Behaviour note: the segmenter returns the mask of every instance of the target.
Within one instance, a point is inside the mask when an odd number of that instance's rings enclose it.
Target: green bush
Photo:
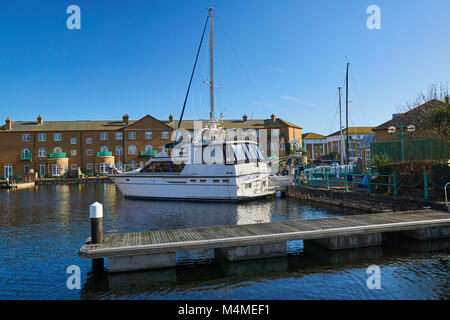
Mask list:
[[[431,166],[431,178],[433,183],[441,187],[442,187],[448,182],[450,182],[450,168],[448,164],[446,163],[436,163]]]

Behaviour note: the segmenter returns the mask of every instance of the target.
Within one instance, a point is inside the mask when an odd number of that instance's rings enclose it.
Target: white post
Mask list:
[[[91,244],[101,244],[103,241],[103,205],[97,202],[90,205],[91,234]],[[95,272],[103,270],[104,264],[104,259],[92,259],[92,270]]]

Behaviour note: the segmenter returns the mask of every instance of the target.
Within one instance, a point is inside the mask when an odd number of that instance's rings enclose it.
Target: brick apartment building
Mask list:
[[[48,177],[61,176],[68,172],[76,173],[81,171],[87,173],[104,174],[108,164],[113,163],[118,167],[135,168],[144,164],[148,159],[156,154],[167,143],[171,142],[172,132],[178,127],[178,121],[174,121],[171,115],[168,121],[160,121],[148,115],[136,121],[130,120],[126,113],[121,120],[103,121],[46,121],[39,115],[36,121],[13,121],[7,117],[4,125],[0,127],[0,160],[1,176],[27,175],[31,169],[41,177]],[[271,119],[255,120],[249,120],[245,114],[241,120],[223,120],[224,129],[255,129],[258,137],[260,129],[268,129],[268,137],[275,130],[279,131],[280,155],[284,155],[284,147],[286,142],[297,142],[301,147],[301,128],[286,121],[278,119],[272,114]],[[183,120],[182,128],[190,131],[194,129],[194,120]],[[268,148],[275,149],[275,145]],[[266,152],[270,156],[270,149]]]

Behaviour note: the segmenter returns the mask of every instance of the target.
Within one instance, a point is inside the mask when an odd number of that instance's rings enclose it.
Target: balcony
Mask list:
[[[113,156],[112,151],[105,151],[101,152],[97,152],[97,157],[106,157]]]
[[[50,153],[49,158],[66,158],[66,153],[62,152],[55,152],[57,153],[53,152],[55,153]]]
[[[32,159],[32,154],[30,153],[21,153],[20,156],[20,160],[25,161],[30,161],[31,163]]]
[[[154,156],[159,153],[158,152],[157,150],[144,150],[146,151],[141,151],[140,154],[140,156]]]

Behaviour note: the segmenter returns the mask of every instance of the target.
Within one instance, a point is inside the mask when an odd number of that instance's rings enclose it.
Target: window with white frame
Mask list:
[[[100,135],[100,140],[108,140],[108,133],[104,132],[101,132]]]
[[[152,132],[145,132],[145,139],[148,140],[152,139]]]
[[[54,133],[54,141],[61,141],[62,139],[62,134],[60,133]]]
[[[71,164],[71,170],[77,170],[77,164]]]
[[[123,155],[123,150],[122,146],[116,146],[115,150],[115,154],[118,155]]]
[[[77,139],[75,138],[71,138],[70,140],[70,144],[76,144],[77,143]]]
[[[86,152],[87,155],[92,155],[93,154],[93,150],[91,149],[87,149]]]
[[[163,132],[162,133],[162,139],[168,139],[169,137],[169,133],[165,131]]]
[[[137,139],[136,138],[136,132],[128,132],[128,139],[133,140]]]
[[[100,148],[100,152],[108,152],[108,147],[106,146],[101,146]]]
[[[44,133],[39,133],[38,136],[38,141],[46,141],[46,134]]]
[[[136,146],[132,145],[131,144],[128,148],[128,154],[131,155],[135,155],[137,153],[137,149]]]
[[[146,145],[145,147],[145,151],[152,151],[153,149],[152,145]]]
[[[92,144],[92,138],[86,138],[86,144]]]
[[[22,141],[25,142],[29,142],[30,140],[30,134],[28,133],[24,133],[26,134],[22,134]]]
[[[77,150],[76,149],[72,149],[70,152],[71,157],[72,156],[76,156],[77,154]]]
[[[46,157],[46,148],[42,148],[44,147],[38,149],[38,157]]]
[[[136,166],[136,161],[135,160],[131,160],[129,164],[132,169],[136,169],[137,165]]]
[[[93,166],[92,163],[88,163],[87,162],[86,169],[91,170],[92,170]]]
[[[122,140],[123,138],[123,133],[121,132],[116,132],[115,135],[115,140]]]

